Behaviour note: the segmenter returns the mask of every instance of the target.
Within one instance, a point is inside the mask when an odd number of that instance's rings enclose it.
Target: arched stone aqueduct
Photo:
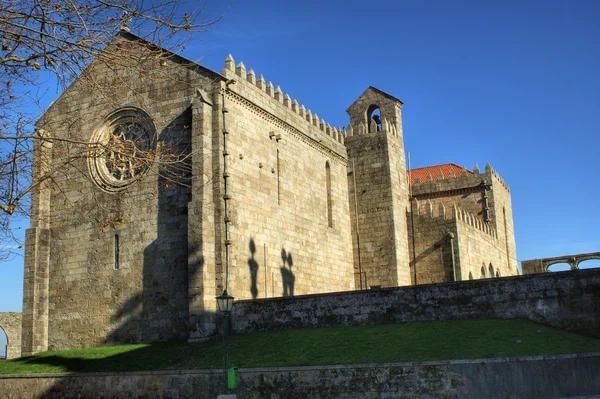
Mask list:
[[[538,259],[523,261],[521,263],[523,274],[532,274],[550,272],[549,267],[555,264],[564,263],[568,264],[572,270],[578,270],[580,263],[589,260],[600,260],[600,252],[594,252],[592,253],[588,253],[547,258]]]

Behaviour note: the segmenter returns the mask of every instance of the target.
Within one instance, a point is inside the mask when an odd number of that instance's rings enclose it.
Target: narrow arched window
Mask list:
[[[494,268],[492,264],[490,262],[489,267],[489,274],[491,278],[492,276],[492,279],[495,275]]]
[[[329,227],[333,227],[332,203],[331,174],[330,165],[328,161],[327,161],[325,166],[326,168],[326,179],[327,201],[327,209],[328,225]]]
[[[486,270],[485,265],[481,267],[481,278],[483,279],[487,277],[486,274]]]
[[[114,236],[114,270],[118,270],[119,268],[119,254],[120,250],[119,245],[119,236],[120,235],[116,234]]]

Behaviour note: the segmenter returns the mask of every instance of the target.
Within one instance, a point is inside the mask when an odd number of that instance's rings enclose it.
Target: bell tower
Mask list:
[[[411,285],[408,245],[407,208],[409,196],[402,129],[401,110],[403,103],[398,99],[374,87],[369,87],[347,110],[350,117],[350,123],[345,141],[348,154],[348,179],[350,210],[353,233],[353,241],[355,281],[357,287],[366,288]]]

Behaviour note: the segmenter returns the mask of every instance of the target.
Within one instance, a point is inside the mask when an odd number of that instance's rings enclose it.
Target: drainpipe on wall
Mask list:
[[[359,222],[358,217],[359,219],[357,200],[357,194],[356,175],[355,162],[353,158],[352,162],[354,190],[355,219],[355,223],[356,225],[355,229],[356,231],[357,249],[358,263],[359,273],[360,289],[362,290],[363,288],[362,269],[360,247]]]
[[[414,285],[417,285],[417,268],[416,245],[415,239],[414,216],[414,211],[415,213],[414,205],[414,201],[411,196],[411,210],[410,214],[411,220],[412,245],[413,259],[413,267],[414,281]]]
[[[228,292],[230,257],[230,247],[232,243],[230,239],[230,234],[229,199],[230,201],[228,180],[229,176],[228,171],[228,161],[227,138],[228,132],[226,128],[226,115],[228,112],[225,101],[226,99],[226,93],[229,89],[229,85],[234,84],[235,80],[231,79],[225,83],[225,88],[222,92],[222,106],[223,146],[223,177],[224,193],[223,197],[224,203],[224,215],[225,237],[224,243],[225,245],[225,288],[224,292]]]

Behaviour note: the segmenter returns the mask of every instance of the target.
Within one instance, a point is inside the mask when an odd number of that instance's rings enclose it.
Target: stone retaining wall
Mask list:
[[[584,270],[447,283],[351,292],[268,299],[257,301],[240,301],[235,304],[233,314],[233,330],[239,332],[250,332],[291,328],[378,324],[435,320],[490,318],[509,319],[522,318],[556,327],[600,337],[600,269]]]
[[[597,394],[600,390],[600,379],[597,374],[600,369],[600,354],[584,354],[557,356],[434,362],[374,364],[338,366],[301,367],[246,369],[239,370],[240,383],[235,393],[239,399],[248,398],[293,399],[298,398],[408,398],[423,397],[448,398],[526,398],[530,399]],[[7,399],[32,398],[147,398],[215,398],[224,391],[225,379],[221,370],[152,372],[25,375],[0,376],[0,395]]]

